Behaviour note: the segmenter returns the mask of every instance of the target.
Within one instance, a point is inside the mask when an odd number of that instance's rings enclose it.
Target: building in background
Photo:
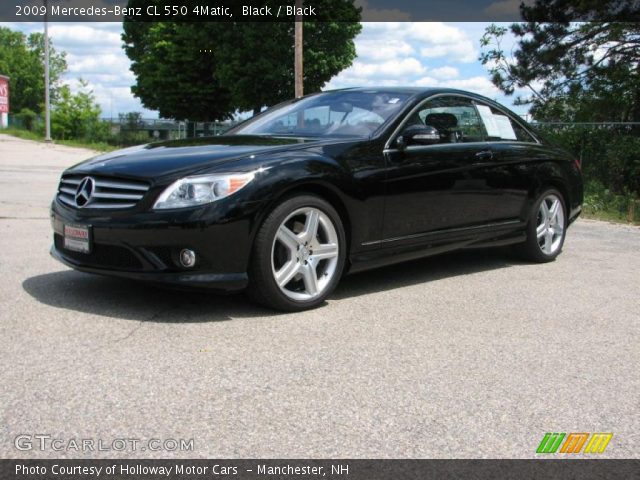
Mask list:
[[[9,101],[9,77],[0,75],[0,128],[6,128],[8,125]]]

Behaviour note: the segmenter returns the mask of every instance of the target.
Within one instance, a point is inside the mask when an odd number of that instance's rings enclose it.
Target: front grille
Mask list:
[[[91,253],[87,254],[64,249],[62,236],[55,234],[54,239],[55,248],[64,256],[82,265],[88,266],[108,268],[132,271],[139,271],[143,269],[143,266],[138,258],[128,248],[113,245],[99,244],[94,244]]]
[[[124,209],[134,207],[144,196],[149,189],[149,185],[145,182],[132,180],[97,176],[88,176],[94,181],[94,187],[89,200],[82,208],[101,209]],[[61,178],[58,190],[58,199],[63,203],[74,208],[80,208],[76,202],[75,196],[79,185],[87,175],[66,175]]]

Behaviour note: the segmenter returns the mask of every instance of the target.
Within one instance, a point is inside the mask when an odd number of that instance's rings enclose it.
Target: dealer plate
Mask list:
[[[65,249],[72,251],[84,253],[91,253],[91,242],[90,227],[85,225],[78,225],[64,224],[64,240],[63,245]]]

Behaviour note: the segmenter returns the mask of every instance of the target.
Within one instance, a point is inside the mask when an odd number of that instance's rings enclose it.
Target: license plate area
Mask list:
[[[81,225],[65,224],[63,231],[63,247],[68,250],[87,254],[91,252],[91,228],[87,225]]]

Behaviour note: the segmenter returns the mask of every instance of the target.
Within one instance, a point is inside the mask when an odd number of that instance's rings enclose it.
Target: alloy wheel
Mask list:
[[[340,248],[338,235],[335,226],[329,216],[320,209],[312,207],[305,207],[296,210],[286,217],[277,230],[271,249],[271,263],[274,280],[280,289],[288,298],[298,301],[309,301],[321,296],[331,282],[336,272]]]
[[[558,196],[554,194],[549,194],[541,201],[537,216],[536,233],[538,245],[543,253],[547,255],[552,255],[561,248],[565,225],[565,219],[564,208],[562,202]]]

